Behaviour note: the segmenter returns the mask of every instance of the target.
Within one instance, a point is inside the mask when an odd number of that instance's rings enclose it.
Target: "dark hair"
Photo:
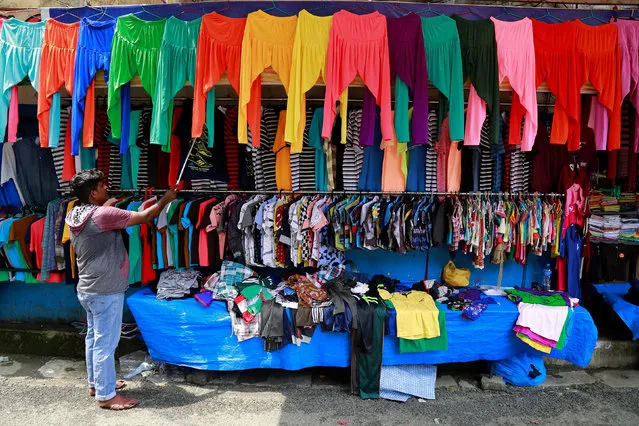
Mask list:
[[[71,187],[74,193],[82,203],[89,203],[89,201],[91,191],[96,190],[103,180],[104,176],[103,172],[96,169],[87,169],[89,170],[84,170],[78,173],[72,178]]]

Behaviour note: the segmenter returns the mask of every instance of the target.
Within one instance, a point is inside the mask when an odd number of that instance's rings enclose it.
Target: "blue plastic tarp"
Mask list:
[[[629,291],[631,287],[629,283],[611,283],[609,284],[594,284],[595,289],[599,292],[607,303],[611,305],[613,309],[631,331],[633,335],[633,340],[637,340],[639,337],[639,306],[630,303],[623,298],[625,294]]]
[[[143,289],[128,298],[128,305],[133,314],[153,360],[178,365],[207,370],[241,370],[259,368],[272,368],[294,370],[318,366],[347,367],[350,363],[350,337],[344,333],[324,332],[318,327],[310,343],[299,346],[289,345],[278,351],[270,353],[264,351],[262,338],[254,338],[240,343],[231,333],[231,320],[224,302],[215,302],[207,309],[193,299],[185,299],[169,301],[157,300],[149,289]],[[399,339],[386,336],[384,344],[383,365],[420,364],[435,364],[484,360],[501,360],[522,353],[541,354],[519,340],[512,329],[518,316],[517,306],[506,298],[495,297],[498,304],[491,304],[478,320],[470,321],[462,318],[459,311],[446,310],[448,350],[421,353],[399,354]],[[571,362],[585,368],[590,361],[597,339],[597,330],[589,313],[581,306],[575,309],[567,345],[560,351],[553,349],[549,356]]]

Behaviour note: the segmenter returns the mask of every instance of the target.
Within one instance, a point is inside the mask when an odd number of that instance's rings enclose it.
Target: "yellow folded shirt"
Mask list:
[[[390,301],[396,310],[397,337],[405,339],[414,340],[427,338],[440,337],[440,332],[438,318],[439,313],[433,299],[428,293],[419,291],[412,291],[405,295],[401,293],[391,293],[380,288],[379,293],[381,298]]]

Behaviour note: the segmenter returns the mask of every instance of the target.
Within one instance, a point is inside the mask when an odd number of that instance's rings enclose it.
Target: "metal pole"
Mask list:
[[[174,190],[176,190],[178,186],[187,165],[194,146],[195,144],[196,139],[194,137],[191,141],[191,145],[180,172],[176,182]]]

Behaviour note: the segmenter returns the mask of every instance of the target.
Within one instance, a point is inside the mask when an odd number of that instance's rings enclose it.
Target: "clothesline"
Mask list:
[[[519,192],[426,192],[413,192],[409,191],[399,192],[363,191],[333,190],[335,191],[289,191],[285,190],[281,191],[245,190],[209,190],[205,191],[199,190],[186,189],[177,191],[183,193],[205,194],[209,193],[216,194],[222,193],[227,194],[246,194],[297,195],[371,195],[388,196],[411,195],[450,196],[522,196],[526,197],[533,196],[538,196],[543,197],[547,196],[556,197],[562,197],[566,194],[552,192],[546,193],[537,193],[525,191]],[[119,189],[113,192],[120,193],[139,193],[143,192],[155,194],[164,193],[166,189]],[[59,192],[69,192],[60,188]]]

